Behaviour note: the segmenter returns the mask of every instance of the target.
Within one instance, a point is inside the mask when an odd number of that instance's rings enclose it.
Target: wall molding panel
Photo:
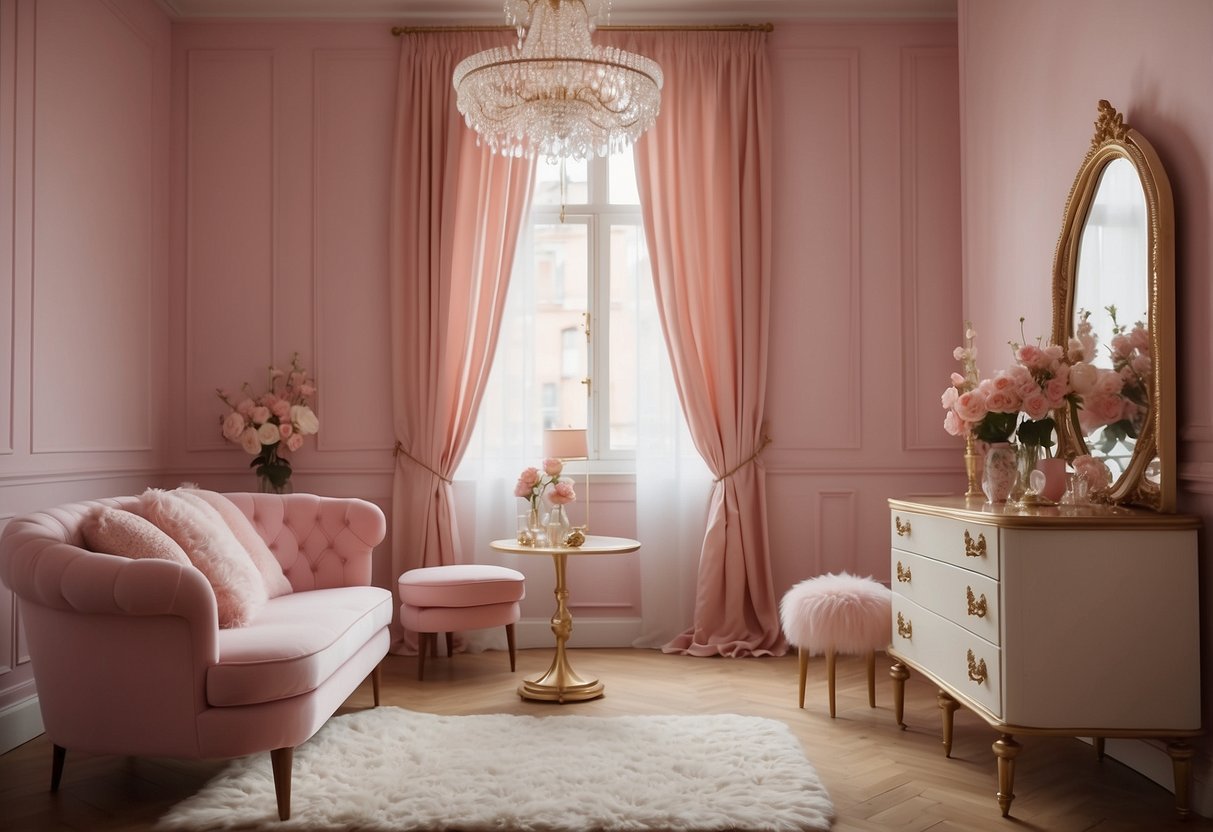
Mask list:
[[[265,368],[275,359],[275,284],[275,53],[267,49],[194,49],[186,54],[185,213],[185,395],[189,417],[185,447],[190,451],[230,449],[218,431],[214,388],[221,387],[235,390],[246,381],[259,393],[265,386]]]
[[[17,169],[16,148],[17,50],[17,3],[2,3],[0,7],[0,321],[6,325],[0,332],[0,393],[4,393],[4,401],[0,405],[0,456],[14,453],[14,411],[17,399],[14,361],[16,353],[15,243],[17,211],[16,174]]]
[[[951,370],[951,352],[957,344],[952,342],[963,329],[960,295],[955,288],[960,282],[960,178],[956,161],[959,157],[959,136],[941,136],[938,124],[959,121],[958,90],[947,96],[939,93],[956,82],[957,49],[953,47],[909,47],[902,50],[900,125],[901,147],[901,371],[904,450],[951,450],[954,445],[941,427],[944,415],[936,394],[943,391]],[[951,309],[952,329],[940,325],[939,308]],[[951,205],[950,214],[940,209]]]

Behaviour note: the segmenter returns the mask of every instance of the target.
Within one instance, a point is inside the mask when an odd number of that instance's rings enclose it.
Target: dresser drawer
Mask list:
[[[924,608],[939,615],[996,645],[1001,644],[999,583],[992,578],[933,559],[895,549],[892,554],[893,590]]]
[[[968,522],[951,518],[893,510],[890,519],[890,528],[892,547],[956,565],[997,579],[1000,573],[999,540],[998,527]]]
[[[892,647],[909,661],[927,670],[957,693],[968,697],[982,706],[996,717],[1002,717],[1001,653],[999,648],[950,621],[919,606],[907,598],[895,593],[893,599]]]

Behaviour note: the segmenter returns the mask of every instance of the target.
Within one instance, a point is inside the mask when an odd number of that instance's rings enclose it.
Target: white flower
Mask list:
[[[280,432],[278,426],[270,422],[266,422],[257,429],[257,438],[261,445],[271,445],[280,441]]]
[[[319,427],[319,423],[318,419],[312,410],[307,405],[293,405],[291,408],[290,418],[295,428],[301,434],[306,435],[317,434]]]
[[[243,450],[253,456],[261,452],[261,442],[259,438],[257,429],[248,426],[240,436],[240,443]]]

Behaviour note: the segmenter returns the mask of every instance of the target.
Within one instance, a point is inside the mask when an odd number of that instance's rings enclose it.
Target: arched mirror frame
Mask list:
[[[1153,147],[1141,134],[1123,123],[1123,117],[1105,100],[1100,101],[1095,133],[1069,195],[1054,262],[1053,289],[1053,342],[1065,345],[1076,330],[1075,303],[1079,249],[1085,223],[1105,168],[1112,160],[1125,159],[1132,164],[1140,180],[1147,206],[1148,314],[1153,367],[1147,416],[1127,467],[1108,489],[1091,496],[1102,502],[1137,505],[1161,512],[1176,511],[1176,487],[1174,253],[1174,224],[1172,191],[1167,175]],[[1068,459],[1089,452],[1076,413],[1073,409],[1057,420],[1061,453]],[[1148,470],[1157,458],[1157,474],[1153,482]]]

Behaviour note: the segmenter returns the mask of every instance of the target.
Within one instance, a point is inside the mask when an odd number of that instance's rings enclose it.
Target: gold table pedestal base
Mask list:
[[[558,668],[555,663],[546,673],[535,679],[524,680],[518,687],[518,694],[523,699],[542,701],[554,701],[559,703],[591,700],[604,696],[604,684],[597,680],[584,680],[569,668],[566,661],[564,668]],[[562,675],[564,679],[563,684],[557,681]]]

